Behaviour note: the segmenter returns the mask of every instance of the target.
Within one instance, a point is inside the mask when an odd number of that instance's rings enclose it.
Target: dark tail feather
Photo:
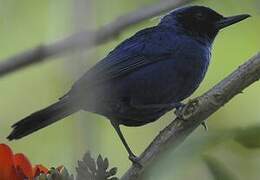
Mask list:
[[[65,98],[64,98],[46,108],[36,112],[12,125],[13,130],[9,136],[6,138],[10,140],[17,139],[19,139],[32,133],[53,123],[65,117],[70,115],[80,109],[77,108]]]

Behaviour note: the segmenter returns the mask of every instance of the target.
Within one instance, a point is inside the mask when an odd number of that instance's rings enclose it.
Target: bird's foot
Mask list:
[[[130,154],[132,155],[129,155],[129,159],[132,163],[133,165],[138,167],[141,168],[142,168],[142,166],[140,162],[140,158],[134,155],[135,154]]]
[[[185,104],[180,102],[178,103],[172,103],[171,107],[172,105],[172,108],[175,108],[174,114],[178,117],[181,118],[181,113],[183,109],[185,106]]]
[[[174,112],[175,114],[178,118],[183,120],[188,118],[193,114],[196,112],[198,106],[197,106],[199,102],[199,100],[197,99],[192,99],[194,100],[190,100],[187,104],[181,104],[178,108],[177,107],[175,112]]]
[[[204,120],[201,124],[206,132],[207,130],[208,132],[208,128],[207,125],[205,121]]]
[[[183,107],[184,109],[185,104],[180,102],[176,103],[173,103],[170,105],[178,111],[182,109]]]

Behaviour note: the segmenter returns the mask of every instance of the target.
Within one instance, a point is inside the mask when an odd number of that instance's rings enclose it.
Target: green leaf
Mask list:
[[[216,159],[212,157],[206,156],[203,157],[204,161],[207,165],[208,168],[215,180],[237,180],[237,177],[230,171],[225,167],[223,163],[222,163]]]
[[[253,126],[245,129],[241,129],[237,130],[236,134],[234,139],[241,144],[247,148],[253,149],[256,148],[260,148],[260,126]]]
[[[112,176],[116,174],[117,172],[117,168],[115,167],[113,168],[111,168],[109,172],[109,175]]]
[[[105,158],[104,161],[104,169],[107,169],[109,167],[109,163],[107,158]]]
[[[101,155],[99,155],[97,159],[97,165],[98,169],[104,169],[103,166],[103,159]]]
[[[36,176],[35,180],[47,180],[47,176],[46,175],[42,173],[43,174],[40,174],[37,178]]]
[[[83,160],[87,165],[90,170],[94,172],[96,171],[96,167],[95,160],[91,157],[90,152],[87,152],[84,157]]]
[[[87,152],[84,156],[83,161],[78,161],[78,167],[76,168],[77,174],[77,180],[89,180],[87,179],[96,180],[108,180],[113,179],[111,180],[115,180],[119,179],[115,177],[111,177],[114,176],[116,174],[117,170],[117,168],[108,169],[109,163],[108,159],[106,158],[103,159],[101,155],[99,155],[96,161],[92,158],[90,152]]]

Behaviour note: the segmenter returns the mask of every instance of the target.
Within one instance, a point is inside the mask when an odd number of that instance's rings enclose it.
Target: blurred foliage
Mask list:
[[[216,159],[208,156],[206,156],[205,155],[204,160],[208,167],[214,178],[214,180],[237,180],[237,179],[234,174],[231,173],[230,170],[229,170],[224,166],[226,165],[224,165]]]
[[[207,155],[202,155],[203,159],[215,180],[235,180],[240,179],[233,171],[222,162],[219,160],[224,158],[218,158],[208,155],[208,154],[212,154],[211,150],[219,147],[216,146],[220,146],[224,148],[228,146],[225,145],[227,142],[229,145],[232,140],[234,140],[246,148],[242,152],[241,150],[240,152],[238,147],[236,147],[235,151],[242,156],[246,157],[251,156],[254,152],[251,150],[256,150],[260,148],[260,141],[259,143],[260,135],[260,127],[258,126],[249,126],[251,127],[243,128],[244,129],[238,128],[239,129],[235,128],[234,129],[229,131],[225,131],[221,133],[213,135],[211,138],[212,141],[214,139],[215,144],[211,144],[210,149],[207,145],[206,151]],[[226,157],[225,153],[227,154],[229,153],[224,150],[222,156],[223,154],[225,158]],[[238,173],[237,169],[235,171]],[[258,168],[259,166],[255,167]],[[233,148],[235,147],[230,147]]]
[[[109,162],[107,158],[103,159],[101,155],[99,155],[96,161],[91,156],[90,152],[87,152],[84,156],[82,161],[78,161],[78,167],[76,168],[77,174],[76,179],[74,179],[73,175],[70,175],[67,169],[63,166],[56,168],[52,168],[46,173],[39,173],[41,174],[34,179],[36,180],[118,180],[118,178],[114,176],[117,172],[117,168],[115,167],[108,169],[109,165]]]
[[[235,173],[238,179],[258,180],[260,175],[259,169],[260,162],[259,139],[258,130],[260,115],[259,109],[260,105],[260,87],[257,83],[250,87],[242,94],[236,97],[211,117],[208,122],[209,131],[205,132],[203,128],[199,128],[175,151],[170,150],[161,156],[155,164],[151,166],[150,170],[145,172],[143,179],[157,179],[164,180],[173,179],[177,180],[196,179],[214,180],[211,172],[201,156],[206,153],[209,157],[214,157],[210,162],[212,166],[220,173],[222,166]],[[0,0],[0,31],[1,41],[0,60],[43,42],[50,42],[64,37],[75,30],[75,23],[80,24],[85,28],[92,29],[108,23],[118,16],[146,5],[160,3],[160,0],[113,0],[107,1],[95,0],[75,6],[78,2],[83,0],[49,0],[41,1],[29,0],[25,1],[13,0]],[[80,76],[92,65],[102,58],[120,42],[140,29],[157,24],[158,20],[151,19],[130,28],[113,41],[78,55],[71,55],[30,67],[0,79],[0,128],[0,142],[6,142],[5,137],[9,134],[11,124],[25,116],[54,102],[67,91],[75,80]],[[21,140],[9,143],[16,151],[25,152],[34,163],[40,162],[49,167],[62,163],[68,168],[69,172],[75,172],[76,161],[81,158],[87,148],[95,154],[103,154],[110,158],[110,164],[115,164],[118,168],[119,177],[131,164],[128,159],[127,154],[120,141],[110,124],[105,118],[94,114],[81,112]],[[198,90],[194,93],[193,97],[203,93],[227,75],[259,50],[260,44],[259,38],[260,26],[260,0],[226,0],[212,1],[200,0],[193,3],[208,6],[227,16],[243,13],[251,14],[252,18],[223,30],[216,39],[213,48],[211,65],[205,79]],[[129,143],[136,154],[140,154],[161,129],[167,125],[173,118],[173,113],[171,112],[154,123],[138,128],[123,127],[122,129]],[[89,9],[76,17],[77,8]]]
[[[253,149],[258,148],[260,148],[260,126],[252,126],[247,128],[238,130],[236,134],[235,139],[237,141],[247,148]]]
[[[117,168],[115,167],[108,169],[109,165],[109,162],[107,158],[105,158],[103,159],[101,155],[99,155],[96,161],[92,158],[90,152],[87,152],[84,156],[83,160],[78,162],[78,167],[76,168],[77,172],[77,180],[118,180],[118,178],[117,177],[113,177],[117,172]]]
[[[40,174],[37,178],[36,176],[35,180],[74,180],[73,176],[69,174],[66,168],[64,167],[60,168],[62,169],[57,168],[55,169],[56,168],[51,168],[47,174],[41,173],[43,174]],[[82,180],[84,180],[83,178]]]

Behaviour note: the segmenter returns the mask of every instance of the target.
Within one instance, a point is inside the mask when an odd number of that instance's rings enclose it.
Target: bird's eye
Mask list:
[[[197,13],[195,16],[197,20],[204,20],[205,18],[205,16],[201,13]]]

